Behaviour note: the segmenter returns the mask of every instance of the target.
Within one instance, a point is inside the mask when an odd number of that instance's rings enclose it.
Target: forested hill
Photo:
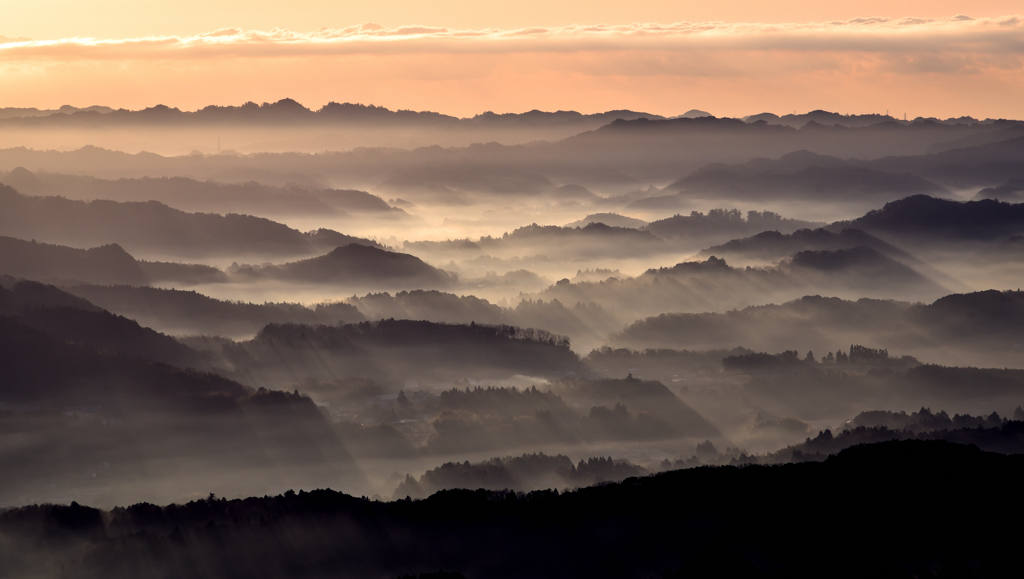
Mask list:
[[[3,576],[107,577],[111,576],[266,577],[392,577],[442,569],[469,577],[1009,577],[1024,565],[1015,526],[1024,514],[1024,504],[1018,500],[1024,456],[986,453],[974,447],[941,442],[903,441],[857,446],[821,462],[778,466],[718,467],[681,470],[563,493],[454,490],[439,492],[424,500],[382,503],[325,490],[239,500],[209,499],[162,507],[144,503],[104,512],[81,506],[30,506],[0,514],[0,556],[5,562]]]

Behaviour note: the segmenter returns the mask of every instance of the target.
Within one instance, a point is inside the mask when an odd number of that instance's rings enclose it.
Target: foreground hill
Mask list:
[[[0,516],[7,568],[15,573],[95,577],[183,574],[193,577],[318,577],[327,575],[389,577],[442,569],[469,577],[797,577],[1011,577],[1024,562],[1015,534],[1005,529],[1024,515],[1016,483],[1024,473],[1024,459],[943,442],[902,441],[852,447],[820,463],[681,470],[568,492],[442,491],[422,501],[373,502],[326,489],[231,501],[213,498],[164,507],[144,503],[104,512],[82,506],[33,506],[9,511]]]

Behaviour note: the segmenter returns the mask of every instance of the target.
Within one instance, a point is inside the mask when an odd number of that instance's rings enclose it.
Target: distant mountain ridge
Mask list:
[[[0,108],[0,119],[27,118],[47,117],[53,115],[68,115],[80,112],[94,112],[104,114],[116,110],[110,107],[95,105],[93,106],[80,108],[69,105],[64,105],[57,109],[40,109],[32,107],[6,107]]]
[[[99,122],[110,125],[193,123],[233,124],[242,123],[271,124],[331,123],[354,124],[408,124],[441,127],[476,127],[520,124],[526,126],[584,123],[603,124],[619,118],[630,119],[643,118],[662,119],[662,116],[627,110],[615,110],[585,115],[574,111],[561,111],[549,112],[534,110],[523,113],[501,113],[485,112],[472,117],[462,118],[430,111],[393,110],[380,106],[331,102],[318,109],[309,109],[289,97],[278,101],[259,104],[251,101],[239,106],[224,106],[212,105],[193,111],[186,111],[160,104],[139,110],[115,109],[100,106],[81,109],[66,107],[53,111],[43,111],[36,109],[0,109],[0,122],[11,124],[64,126]]]
[[[1024,136],[922,155],[931,145],[982,134],[1002,133],[1000,126],[918,124],[853,128],[826,127],[795,129],[781,125],[747,124],[738,120],[707,117],[692,119],[615,121],[596,129],[549,132],[553,140],[508,146],[495,142],[454,147],[386,148],[358,148],[342,152],[291,153],[227,154],[165,156],[144,152],[129,154],[88,145],[72,151],[39,151],[21,147],[0,149],[0,170],[24,169],[109,178],[173,177],[187,175],[191,178],[288,184],[298,173],[319,184],[356,181],[362,189],[390,181],[389,187],[416,191],[442,187],[456,191],[488,179],[487,190],[534,194],[550,192],[560,183],[625,192],[657,184],[683,182],[693,172],[708,185],[728,183],[749,199],[752,195],[747,170],[768,175],[779,168],[774,195],[793,196],[778,188],[800,185],[799,199],[831,197],[827,188],[839,185],[845,196],[856,201],[861,191],[902,195],[921,192],[922,179],[930,183],[929,190],[991,187],[1021,175],[1024,164]],[[434,175],[423,167],[444,166],[457,171],[447,175]],[[845,174],[856,178],[856,184],[844,184]],[[693,207],[674,206],[660,209],[689,210]],[[767,161],[785,154],[785,161]],[[678,192],[670,189],[662,197]]]
[[[692,109],[681,115],[670,117],[622,109],[588,114],[575,111],[542,111],[535,109],[521,113],[496,113],[488,111],[469,117],[459,117],[431,111],[417,111],[356,103],[331,101],[318,109],[311,109],[290,98],[283,98],[278,101],[259,104],[251,101],[235,106],[210,105],[193,111],[186,111],[160,104],[136,110],[97,105],[86,107],[63,106],[57,109],[20,108],[14,107],[0,108],[0,119],[21,119],[69,116],[84,114],[95,121],[96,115],[109,115],[118,122],[133,120],[165,122],[170,119],[184,119],[207,122],[272,122],[305,120],[359,122],[397,121],[439,124],[463,123],[484,124],[507,123],[542,124],[572,123],[582,120],[648,119],[713,118],[713,114],[697,109]],[[806,113],[777,115],[769,112],[745,116],[738,119],[750,124],[761,122],[800,128],[809,123],[828,126],[861,127],[884,123],[910,124],[916,122],[932,122],[944,124],[995,124],[1003,119],[978,119],[966,116],[943,119],[919,117],[907,121],[887,114],[843,114],[818,109]]]

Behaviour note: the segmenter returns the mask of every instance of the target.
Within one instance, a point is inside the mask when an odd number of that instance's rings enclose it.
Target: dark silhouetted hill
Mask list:
[[[434,290],[414,290],[398,292],[393,295],[386,292],[368,294],[362,297],[351,298],[347,301],[367,318],[373,320],[393,318],[392,319],[424,320],[436,322],[464,324],[474,322],[486,324],[508,324],[509,318],[506,311],[488,301],[472,296],[459,296]]]
[[[99,179],[94,177],[44,172],[33,173],[22,167],[17,167],[4,174],[0,174],[0,181],[27,195],[43,197],[55,196],[88,201],[97,199],[126,202],[157,201],[183,211],[225,213],[242,213],[264,215],[341,216],[352,214],[406,216],[405,211],[390,206],[381,198],[362,191],[304,188],[296,185],[286,186],[272,186],[251,181],[242,183],[226,183],[207,180],[203,181],[182,177]]]
[[[974,196],[973,200],[977,201],[985,199],[1001,200],[1012,202],[1019,202],[1024,200],[1024,178],[1011,178],[1000,185],[996,187],[988,187],[981,190]]]
[[[191,284],[225,282],[228,278],[222,271],[212,266],[163,262],[138,261],[116,243],[87,249],[41,243],[0,236],[0,273],[16,277],[40,280],[72,280],[80,282],[103,284],[146,284],[158,282],[173,282]]]
[[[849,228],[855,228],[892,238],[934,243],[995,240],[1024,232],[1024,204],[1012,204],[989,199],[963,202],[935,198],[925,195],[917,195],[888,203],[881,210],[874,210],[852,221],[835,223],[828,228],[834,231]]]
[[[228,214],[185,213],[157,202],[74,201],[58,197],[26,197],[7,186],[0,186],[0,229],[12,237],[79,246],[103,245],[116,243],[130,252],[146,251],[187,256],[235,255],[306,255],[339,245],[341,240],[380,248],[377,243],[323,229],[305,234],[276,222],[246,215]]]
[[[565,227],[569,228],[584,227],[593,223],[599,223],[613,227],[617,227],[640,228],[648,224],[642,220],[613,213],[596,213],[588,215],[582,219],[568,224]]]
[[[640,380],[630,376],[624,379],[577,380],[567,381],[560,386],[560,390],[568,399],[585,400],[588,404],[601,405],[591,409],[590,424],[583,424],[582,429],[603,429],[614,435],[618,429],[637,430],[634,434],[639,438],[668,438],[674,436],[703,437],[717,437],[721,436],[716,428],[658,381]],[[665,430],[660,432],[655,431],[658,421],[664,425]],[[615,438],[632,438],[627,433],[619,433]],[[628,410],[635,411],[638,415],[628,416]],[[651,428],[653,432],[642,432],[646,428]]]
[[[0,420],[6,436],[20,441],[18,448],[6,444],[0,465],[7,474],[0,482],[0,502],[12,504],[33,496],[90,496],[109,504],[126,497],[156,496],[173,497],[189,493],[194,484],[223,484],[247,492],[260,492],[278,485],[333,480],[353,474],[350,456],[309,397],[268,390],[255,391],[226,378],[134,356],[139,353],[166,353],[153,337],[108,314],[61,307],[37,309],[24,316],[0,316],[0,364],[5,370],[0,386]],[[103,332],[121,339],[116,353],[104,343]],[[122,348],[130,340],[139,344]]]
[[[629,374],[646,379],[654,379],[664,383],[680,376],[700,377],[720,373],[722,359],[731,356],[753,353],[744,348],[709,350],[682,350],[659,348],[652,348],[640,350],[603,346],[593,350],[584,358],[584,362],[595,372],[607,375],[624,375]]]
[[[94,338],[103,330],[91,330],[90,340],[70,340],[68,336],[72,335],[88,312],[64,308],[48,308],[40,314],[0,318],[3,344],[2,355],[7,375],[0,395],[6,403],[28,403],[59,407],[67,405],[82,406],[109,405],[113,407],[160,404],[201,392],[225,392],[235,395],[242,395],[246,390],[239,384],[213,375],[184,370],[133,356],[146,347],[136,346],[122,355],[111,353],[113,348],[104,348],[103,340]],[[59,321],[51,324],[50,316],[66,316],[62,328]],[[122,323],[114,329],[123,333],[127,324]],[[124,334],[127,338],[146,338],[137,331],[135,336]],[[99,316],[92,316],[85,322],[96,322]],[[69,311],[80,313],[78,319]]]
[[[486,252],[493,254],[511,252],[521,255],[538,255],[579,258],[602,256],[609,257],[641,256],[670,251],[670,247],[663,240],[647,231],[640,231],[631,227],[612,226],[599,222],[593,222],[581,227],[540,226],[535,223],[515,230],[500,237],[483,237],[476,243]]]
[[[982,407],[1014,408],[1024,393],[1024,370],[943,366],[931,364],[918,365],[914,360],[894,359],[884,350],[853,345],[848,356],[840,350],[830,359],[807,365],[799,372],[765,369],[751,372],[751,379],[742,387],[745,399],[764,408],[777,408],[798,416],[851,416],[863,411],[877,408],[938,407],[963,412]],[[854,363],[854,354],[868,357],[862,362]]]
[[[769,578],[802,576],[905,577],[1011,577],[1024,561],[1007,525],[1023,516],[1016,482],[1024,473],[1024,459],[939,441],[893,441],[850,448],[825,461],[777,466],[715,467],[675,471],[563,493],[455,490],[439,492],[424,500],[380,503],[325,489],[230,501],[215,497],[162,507],[144,503],[103,512],[76,504],[28,506],[0,514],[0,531],[11,546],[7,569],[27,575],[61,568],[75,576],[138,576],[145,573],[184,574],[194,577],[310,577],[327,575],[396,577],[441,569],[469,577],[592,577],[631,576]]]
[[[337,247],[326,255],[280,265],[255,266],[245,265],[234,265],[229,270],[230,275],[239,279],[273,279],[299,283],[339,283],[353,285],[367,285],[375,287],[397,287],[434,288],[450,286],[456,279],[451,274],[431,266],[414,256],[353,243]]]
[[[52,115],[69,115],[81,112],[94,112],[102,114],[112,112],[114,109],[104,106],[97,105],[81,108],[68,105],[64,105],[56,109],[40,109],[32,107],[6,107],[0,108],[0,119],[44,117]],[[4,42],[19,41],[27,41],[30,40],[26,38],[16,39],[6,39],[5,37]]]
[[[945,360],[956,359],[959,364],[1009,364],[1019,350],[1018,344],[1024,343],[1024,293],[991,291],[949,295],[929,304],[911,304],[886,300],[861,299],[856,301],[810,296],[779,305],[758,306],[722,313],[679,313],[663,314],[635,322],[611,338],[613,343],[634,346],[684,348],[726,348],[740,345],[760,350],[797,349],[802,353],[812,350],[821,354],[838,346],[865,341],[910,353],[923,359]]]
[[[756,304],[781,303],[814,293],[838,296],[849,299],[859,296],[890,299],[933,300],[949,292],[907,266],[869,249],[855,249],[811,255],[802,255],[773,267],[732,267],[724,260],[711,255],[706,261],[681,262],[669,267],[652,268],[637,277],[609,278],[599,281],[561,281],[530,297],[567,303],[595,304],[622,324],[667,312],[720,312]],[[629,347],[679,347],[660,343],[629,343]],[[734,347],[735,343],[707,347]]]
[[[1000,130],[996,124],[886,123],[860,128],[828,127],[814,122],[800,129],[765,123],[748,124],[739,120],[709,118],[656,120],[641,118],[590,125],[572,137],[562,138],[577,131],[573,124],[525,133],[519,129],[491,137],[488,132],[505,130],[472,125],[460,139],[449,131],[415,133],[393,129],[394,137],[377,137],[380,131],[367,128],[365,142],[407,146],[410,138],[417,144],[489,142],[481,145],[395,149],[355,147],[346,141],[343,153],[324,152],[326,142],[310,149],[317,154],[278,153],[163,156],[150,153],[127,154],[90,147],[72,151],[36,151],[25,148],[0,150],[0,171],[23,167],[30,170],[108,178],[175,177],[272,183],[282,186],[300,179],[325,187],[330,182],[383,183],[399,175],[423,173],[422,167],[450,167],[445,172],[463,184],[445,183],[446,176],[411,179],[410,185],[445,203],[464,203],[467,194],[460,191],[485,175],[488,190],[502,184],[503,199],[520,191],[527,196],[535,183],[574,183],[596,191],[624,191],[676,180],[711,163],[735,164],[805,150],[820,155],[863,160],[857,167],[869,170],[854,176],[869,190],[877,185],[873,176],[908,174],[949,189],[995,186],[1009,178],[1021,176],[1024,149],[1013,140],[930,155],[919,154],[933,144]],[[846,186],[823,176],[809,175],[806,183],[821,182],[842,189]],[[502,145],[491,141],[507,137],[514,143],[550,139],[523,145]],[[122,117],[116,112],[103,115],[84,113],[107,122]],[[427,182],[444,186],[436,190],[419,187]],[[314,113],[309,128],[319,122]],[[170,116],[192,114],[170,112]],[[93,122],[83,117],[83,125]]]
[[[539,126],[577,125],[588,128],[600,126],[616,119],[663,118],[656,115],[626,110],[617,110],[591,114],[583,114],[573,111],[549,112],[534,110],[523,113],[509,113],[497,114],[488,112],[464,119],[429,111],[393,110],[380,106],[331,102],[316,110],[310,109],[290,98],[285,98],[278,101],[259,104],[251,101],[238,106],[223,106],[211,105],[191,112],[160,105],[138,110],[114,109],[98,106],[79,109],[66,106],[56,111],[42,111],[35,109],[0,109],[0,118],[12,120],[10,124],[51,127],[69,127],[86,122],[103,126],[192,125],[332,125],[406,126],[413,128],[534,127]],[[93,112],[104,114],[100,119],[95,114],[80,118],[71,113]]]
[[[119,285],[108,286],[92,285],[79,285],[66,288],[69,293],[82,297],[110,311],[134,319],[147,326],[178,334],[197,334],[239,336],[251,336],[270,323],[295,323],[322,324],[349,323],[363,321],[364,317],[354,306],[344,303],[319,304],[311,307],[290,303],[248,303],[213,299],[193,291]]]
[[[893,259],[870,247],[857,246],[849,249],[810,251],[801,251],[779,265],[780,269],[800,278],[814,278],[817,288],[828,288],[860,290],[869,290],[878,286],[879,279],[906,292],[929,297],[947,292],[942,287],[908,266]]]
[[[1012,138],[972,146],[953,148],[929,155],[887,157],[871,161],[868,165],[876,170],[887,171],[907,171],[940,184],[948,184],[949,188],[990,187],[1010,179],[1024,177],[1024,137],[1011,133]],[[1007,122],[993,127],[1020,130],[1020,122]],[[987,133],[991,134],[995,132],[990,129]]]
[[[554,488],[570,489],[606,482],[618,482],[626,478],[648,475],[649,471],[626,460],[613,461],[609,458],[593,458],[581,460],[577,466],[565,455],[548,456],[543,453],[518,456],[499,457],[478,463],[447,463],[426,472],[417,479],[409,475],[393,493],[393,501],[405,498],[423,499],[441,490],[454,489],[464,489],[513,490],[521,492]]]
[[[569,348],[568,339],[546,331],[503,326],[438,324],[433,322],[390,319],[338,326],[275,324],[268,325],[253,340],[210,345],[212,349],[242,382],[254,385],[300,382],[307,378],[329,381],[350,377],[371,377],[388,380],[427,379],[475,377],[484,378],[517,375],[558,376],[583,370],[579,359]]]
[[[777,161],[757,159],[744,165],[723,165],[713,164],[700,169],[666,187],[665,192],[676,192],[684,197],[770,200],[812,199],[825,202],[898,199],[913,194],[942,194],[945,189],[919,176],[904,172],[887,172],[863,166],[861,162],[847,162],[837,158],[815,154],[808,151],[799,151],[784,155]]]
[[[744,122],[752,123],[763,121],[772,124],[786,125],[795,128],[800,128],[810,122],[828,126],[837,125],[850,128],[871,126],[880,123],[886,123],[897,122],[896,118],[888,115],[874,114],[852,114],[848,115],[826,111],[820,109],[801,114],[788,114],[780,116],[772,113],[764,113],[743,117]]]
[[[739,210],[712,209],[706,214],[695,211],[686,216],[677,214],[672,217],[652,222],[643,228],[658,236],[667,239],[687,239],[694,240],[733,239],[738,236],[769,231],[790,232],[815,225],[810,222],[785,218],[771,211],[748,211],[745,218]]]
[[[0,306],[0,314],[11,316],[18,324],[38,330],[56,339],[87,345],[100,351],[113,352],[176,365],[199,367],[207,366],[202,357],[188,347],[165,335],[140,325],[133,320],[112,314],[79,297],[69,294],[51,286],[29,281],[19,281],[10,290],[0,289],[6,296],[6,306]]]
[[[1018,455],[1024,451],[1024,422],[1006,420],[994,412],[987,416],[972,416],[964,414],[956,414],[951,418],[944,410],[934,414],[927,407],[908,415],[904,412],[871,411],[859,413],[850,423],[849,427],[835,434],[830,431],[820,432],[816,437],[755,459],[767,464],[824,460],[829,456],[855,446],[893,441],[941,441],[977,447],[984,451]]]
[[[909,260],[914,259],[898,248],[871,235],[857,229],[844,229],[838,233],[821,228],[813,230],[802,229],[786,234],[776,231],[765,231],[753,236],[734,240],[702,250],[699,255],[704,256],[716,255],[726,258],[769,261],[774,263],[797,252],[849,250],[858,247],[870,248],[890,258]]]
[[[956,342],[972,340],[989,348],[1012,347],[1024,342],[1024,330],[1021,326],[1024,322],[1024,294],[1019,291],[1004,291],[988,290],[964,294],[954,294],[943,297],[930,304],[912,306],[907,312],[907,318],[920,327],[922,332],[938,340]]]

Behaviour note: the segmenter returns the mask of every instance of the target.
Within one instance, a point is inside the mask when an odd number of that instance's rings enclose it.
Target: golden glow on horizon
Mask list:
[[[474,0],[377,0],[373,2],[346,0],[291,0],[285,4],[274,0],[37,0],[26,2],[5,0],[0,23],[0,35],[44,39],[75,37],[121,38],[154,35],[191,35],[221,28],[315,30],[323,27],[340,28],[371,21],[391,29],[410,24],[461,29],[557,27],[573,24],[626,24],[636,22],[706,22],[710,21],[775,23],[844,20],[861,17],[917,17],[934,18],[965,13],[977,19],[1021,12],[1020,0],[857,0],[780,0],[772,3],[761,0],[719,0],[712,2],[689,0],[496,0],[481,2]]]
[[[696,23],[480,28],[362,25],[312,31],[223,29],[185,35],[126,36],[96,40],[81,37],[0,44],[0,106],[54,107],[66,104],[140,108],[160,103],[191,110],[209,104],[237,104],[291,97],[314,109],[333,100],[470,115],[486,110],[573,109],[588,112],[627,108],[673,116],[695,107],[726,116],[822,108],[844,112],[906,111],[912,116],[1018,116],[1024,95],[1024,17],[970,18],[958,16],[939,18],[860,18],[843,21],[791,23]]]

